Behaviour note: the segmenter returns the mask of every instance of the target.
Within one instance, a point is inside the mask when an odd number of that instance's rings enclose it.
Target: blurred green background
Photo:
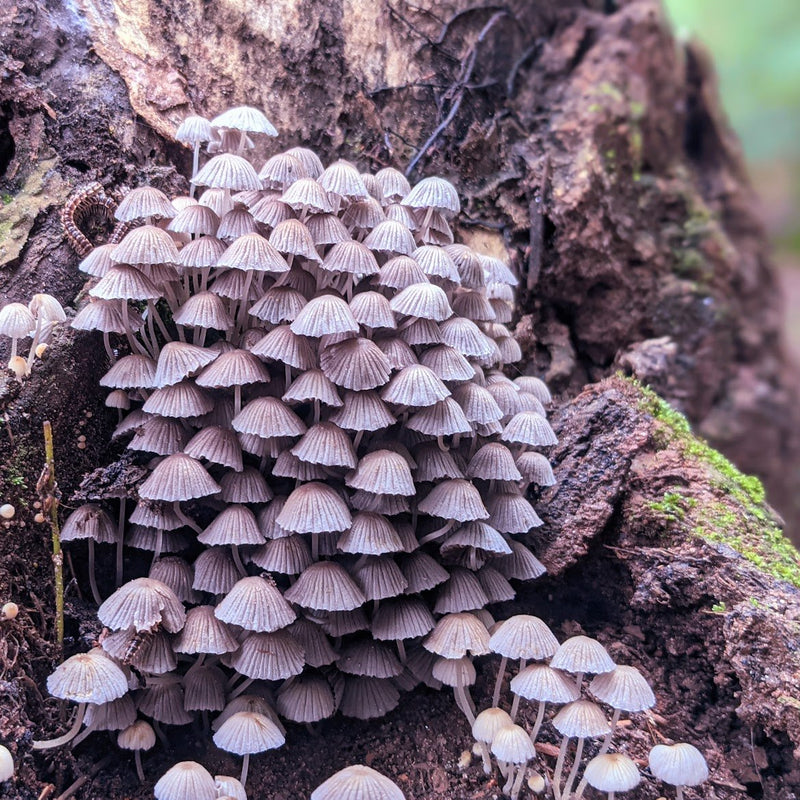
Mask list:
[[[693,36],[704,42],[713,55],[718,73],[723,103],[733,126],[740,136],[749,164],[753,183],[761,199],[761,215],[775,246],[776,262],[781,272],[787,311],[787,339],[796,356],[800,361],[800,0],[664,0],[678,35],[685,37]]]

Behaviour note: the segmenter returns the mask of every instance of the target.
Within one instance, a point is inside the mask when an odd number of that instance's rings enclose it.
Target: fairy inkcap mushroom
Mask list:
[[[606,792],[609,800],[613,800],[617,792],[629,791],[634,788],[640,783],[641,779],[637,766],[631,758],[621,753],[612,753],[610,754],[600,754],[591,759],[585,767],[584,777],[575,794],[576,800],[580,800],[582,796],[582,786],[587,783],[600,791]]]
[[[359,765],[353,765],[345,768],[334,774],[312,792],[310,800],[405,800],[405,796],[396,784],[370,767]]]
[[[533,743],[525,730],[520,726],[512,724],[500,728],[496,733],[491,743],[491,751],[500,761],[510,766],[507,777],[506,783],[503,788],[503,793],[509,795],[512,800],[516,800],[521,789],[526,766],[536,755]]]
[[[242,785],[246,786],[250,755],[277,748],[284,744],[285,738],[282,732],[272,720],[262,714],[256,712],[240,711],[230,716],[219,728],[213,736],[214,743],[222,749],[244,757],[240,781]]]
[[[137,720],[130,726],[119,732],[117,739],[117,743],[120,748],[134,751],[135,765],[140,782],[144,782],[145,778],[141,760],[141,753],[154,747],[156,740],[156,735],[151,725],[146,720]]]
[[[184,761],[176,764],[172,767],[158,780],[153,789],[156,800],[216,800],[217,794],[214,779],[208,771],[198,763],[191,761]]]
[[[677,800],[682,800],[684,787],[701,785],[708,777],[709,773],[707,764],[702,754],[696,747],[687,743],[677,743],[672,745],[657,745],[652,748],[648,758],[650,770],[656,778],[676,787],[676,793]]]
[[[513,725],[510,715],[502,709],[495,707],[490,707],[478,713],[472,726],[472,734],[481,752],[484,771],[487,775],[491,773],[491,759],[489,748],[495,736],[501,728]]]

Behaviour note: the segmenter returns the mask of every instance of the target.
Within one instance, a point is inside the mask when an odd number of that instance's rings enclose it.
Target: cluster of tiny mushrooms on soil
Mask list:
[[[121,492],[81,506],[63,522],[61,541],[86,540],[91,589],[105,633],[93,650],[68,657],[47,679],[49,693],[78,705],[68,733],[33,745],[36,750],[78,744],[96,731],[118,731],[118,746],[133,751],[139,778],[145,780],[141,754],[167,738],[165,730],[200,718],[218,747],[243,757],[240,777],[212,776],[199,764],[181,761],[154,784],[156,800],[244,799],[250,756],[284,744],[284,721],[312,726],[337,712],[360,720],[383,716],[417,685],[448,686],[470,726],[485,773],[500,769],[504,794],[581,798],[589,785],[611,797],[640,783],[639,768],[626,754],[610,751],[619,715],[644,712],[656,703],[649,685],[634,667],[616,665],[599,642],[577,635],[560,644],[541,618],[521,614],[496,624],[485,607],[515,597],[511,581],[532,581],[545,571],[522,540],[542,522],[527,497],[528,488],[553,485],[553,470],[541,449],[557,443],[544,410],[551,397],[543,381],[531,376],[507,377],[503,368],[522,357],[510,330],[516,277],[503,261],[455,243],[450,225],[461,209],[455,187],[440,177],[425,178],[413,187],[395,168],[364,175],[344,160],[325,167],[310,149],[296,148],[273,155],[257,173],[246,157],[256,140],[278,134],[262,112],[239,106],[213,119],[188,117],[175,137],[195,149],[191,194],[171,200],[153,187],[134,188],[116,205],[94,184],[64,214],[65,229],[94,283],[70,325],[101,333],[111,366],[100,380],[120,418],[116,432],[149,468],[132,509]],[[23,380],[66,315],[54,297],[38,293],[29,304],[11,303],[0,310],[0,333],[12,337],[10,369]],[[405,795],[393,782],[364,765],[339,771],[311,794],[312,799],[400,800]],[[708,775],[703,757],[691,744],[661,744],[650,752],[649,774],[677,787],[697,785]],[[477,713],[469,689],[477,677],[472,658],[492,653],[501,657],[491,706]],[[112,214],[117,223],[111,242],[93,248],[79,228],[86,209]],[[116,547],[116,591],[103,600],[94,574],[95,545]],[[562,737],[554,766],[546,765],[534,747],[550,707],[562,706],[548,722]],[[148,574],[123,583],[123,546],[152,552]],[[509,662],[514,664],[509,712],[500,708]],[[529,725],[516,724],[521,700],[537,705]],[[11,754],[0,750],[0,780],[13,775]],[[27,357],[17,353],[20,340],[32,339]],[[201,144],[211,157],[199,167]],[[595,756],[581,764],[586,743]]]

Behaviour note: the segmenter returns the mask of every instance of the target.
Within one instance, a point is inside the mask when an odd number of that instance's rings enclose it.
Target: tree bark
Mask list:
[[[719,106],[711,65],[697,45],[676,43],[657,1],[544,0],[474,7],[465,0],[232,1],[98,0],[18,0],[0,22],[2,52],[0,92],[0,292],[8,302],[46,289],[67,306],[76,302],[84,283],[58,223],[58,211],[76,185],[97,179],[112,191],[151,182],[171,194],[183,191],[190,154],[171,139],[176,126],[189,112],[213,116],[231,104],[262,106],[282,135],[261,156],[298,144],[313,147],[326,163],[341,156],[370,171],[389,165],[409,169],[411,180],[439,173],[457,185],[464,207],[457,236],[475,247],[509,256],[521,279],[519,337],[525,352],[524,372],[542,375],[560,395],[554,423],[562,441],[553,455],[560,484],[540,498],[546,529],[531,540],[551,576],[524,593],[520,606],[574,631],[576,622],[626,654],[644,655],[662,701],[662,735],[689,738],[697,730],[713,760],[707,798],[742,797],[739,786],[763,785],[763,797],[788,798],[800,782],[791,754],[800,747],[793,683],[800,667],[790,645],[800,615],[794,557],[757,488],[705,449],[654,398],[611,374],[621,369],[650,384],[743,469],[764,477],[771,499],[794,525],[800,518],[800,409],[792,396],[798,377],[781,350],[777,291],[740,153]],[[21,511],[0,549],[0,591],[24,600],[16,634],[27,646],[2,688],[0,739],[19,742],[33,728],[38,689],[49,670],[46,611],[40,599],[49,582],[48,554],[30,513],[22,511],[41,467],[40,419],[53,418],[58,472],[66,496],[92,467],[109,460],[109,421],[96,382],[101,348],[93,337],[68,334],[55,344],[26,384],[9,383],[0,397],[0,494]],[[398,736],[394,758],[414,763],[420,746],[446,756],[453,743],[419,739],[429,704],[439,709],[445,733],[458,724],[441,701],[422,697],[386,733]],[[302,741],[263,768],[262,797],[279,798],[266,773],[299,774],[296,796],[307,796],[317,773],[344,765],[319,756],[319,743]],[[409,797],[483,798],[490,789],[452,768],[409,769]],[[21,748],[15,798],[39,797],[46,773]],[[325,741],[365,753],[375,744],[367,730],[334,722]],[[81,648],[98,630],[74,606],[70,645]],[[47,766],[53,783],[82,768],[68,754]],[[118,773],[103,789],[109,799],[134,795]],[[765,637],[778,649],[766,654]]]

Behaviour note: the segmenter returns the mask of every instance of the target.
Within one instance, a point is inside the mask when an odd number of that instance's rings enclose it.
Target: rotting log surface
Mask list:
[[[795,378],[780,349],[776,290],[740,156],[719,109],[712,72],[699,48],[678,46],[654,2],[521,2],[469,11],[467,2],[431,3],[293,2],[205,3],[19,0],[0,21],[0,294],[15,301],[45,288],[67,305],[75,302],[83,283],[57,222],[57,211],[75,185],[97,178],[112,189],[149,181],[173,193],[183,188],[188,154],[168,139],[174,124],[191,111],[210,114],[242,101],[264,107],[282,135],[277,146],[309,145],[327,161],[343,156],[368,169],[417,162],[411,179],[439,172],[457,184],[466,210],[461,235],[487,248],[507,247],[523,277],[521,336],[530,372],[542,373],[563,398],[554,420],[562,441],[556,454],[560,485],[541,500],[547,526],[533,544],[553,575],[524,593],[523,606],[571,632],[577,623],[615,647],[621,661],[640,663],[653,680],[662,703],[660,734],[703,742],[716,778],[703,797],[792,797],[800,782],[790,756],[800,745],[796,706],[797,591],[753,564],[764,555],[737,538],[749,561],[731,549],[731,519],[748,519],[749,537],[773,536],[775,529],[752,484],[738,496],[681,435],[659,434],[644,396],[618,380],[595,386],[568,403],[586,381],[598,381],[620,366],[650,382],[742,467],[765,477],[772,501],[796,522],[798,407],[791,399]],[[52,708],[40,699],[53,654],[47,646],[50,567],[43,534],[33,525],[33,489],[41,464],[41,420],[54,419],[60,485],[69,494],[85,471],[112,458],[106,445],[110,423],[96,385],[101,348],[91,336],[65,336],[21,389],[12,383],[2,397],[0,492],[19,509],[0,545],[0,591],[24,607],[16,622],[2,627],[0,740],[18,743],[19,779],[2,797],[30,800],[51,782],[63,788],[92,761],[88,750],[31,759],[27,741],[58,725]],[[385,722],[369,725],[335,722],[325,731],[325,759],[317,742],[294,730],[286,749],[261,760],[262,798],[303,796],[333,769],[363,758],[405,779],[409,797],[480,798],[498,792],[473,769],[458,772],[454,740],[467,747],[466,730],[446,696],[421,693]],[[75,600],[73,587],[70,646],[83,650],[99,630],[91,612]],[[103,798],[148,797],[125,764],[103,782]],[[230,774],[236,766],[218,754],[202,754],[191,741],[180,755],[208,757]],[[633,733],[628,746],[640,756],[649,737]],[[154,776],[168,761],[154,755],[149,767]],[[699,536],[710,530],[729,545]],[[649,784],[640,797],[658,796]],[[766,638],[778,649],[766,655]]]

